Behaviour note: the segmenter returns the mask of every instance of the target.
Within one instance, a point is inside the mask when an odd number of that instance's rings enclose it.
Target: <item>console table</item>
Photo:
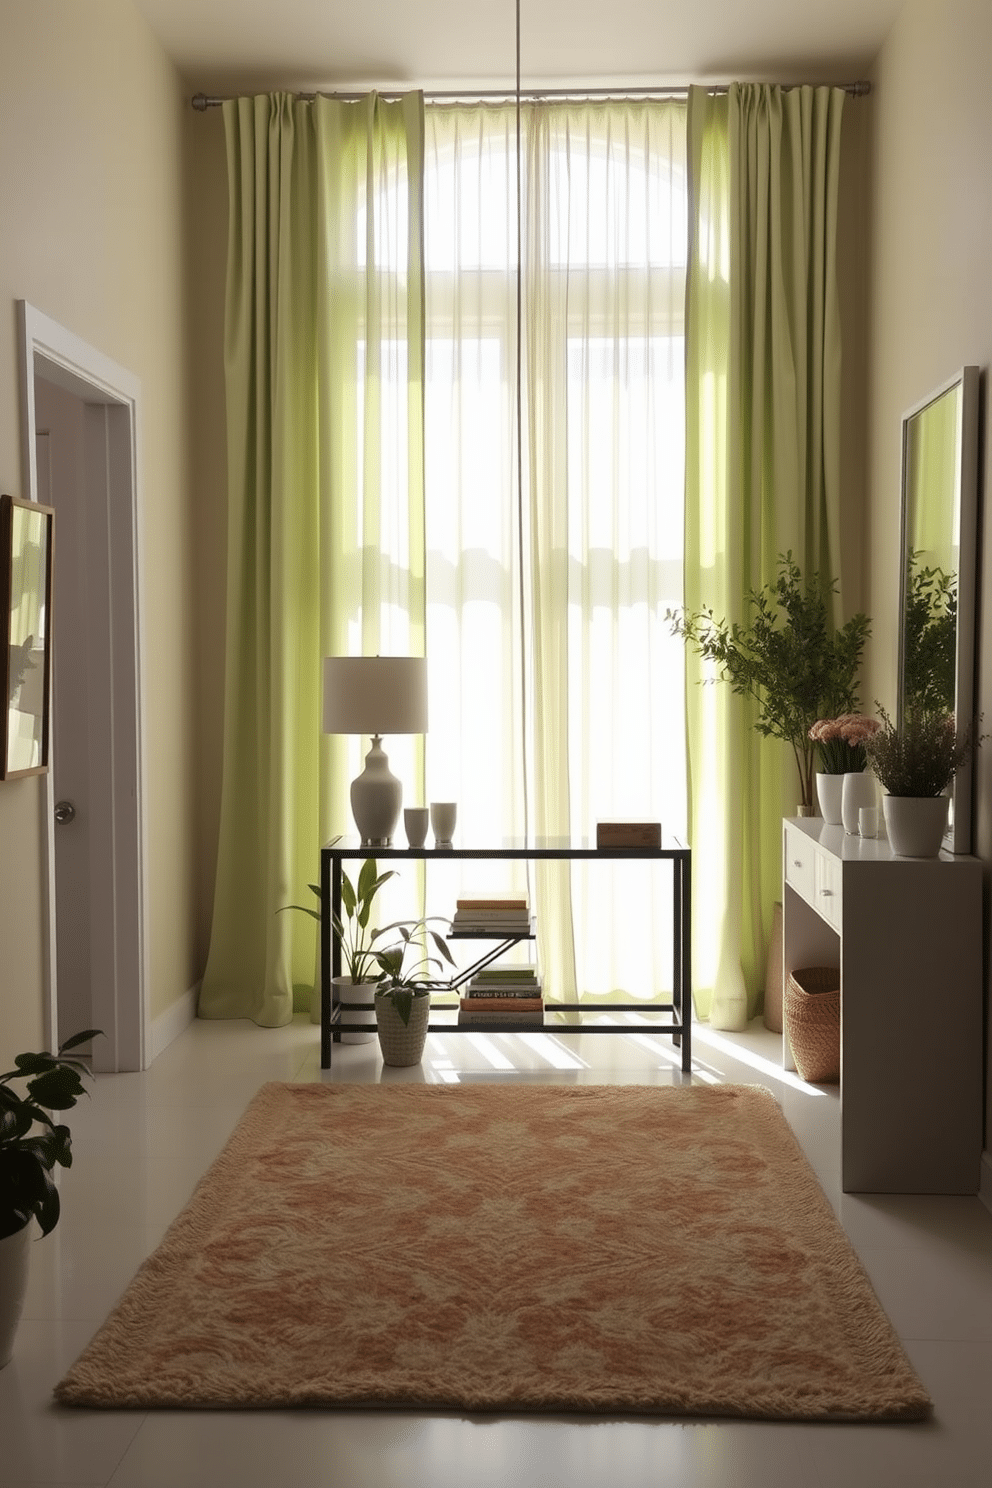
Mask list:
[[[816,965],[839,967],[841,999],[841,1073],[840,1096],[842,1189],[851,1192],[974,1193],[979,1187],[982,1128],[982,872],[978,858],[943,853],[936,859],[911,859],[894,856],[886,838],[864,839],[816,819],[788,818],[783,826],[783,983],[794,969]],[[783,1036],[783,1063],[792,1068],[786,1015]]]
[[[332,997],[332,980],[341,970],[340,947],[332,931],[332,912],[340,915],[342,862],[372,857],[386,866],[401,861],[448,862],[455,860],[560,860],[617,861],[643,860],[648,864],[671,864],[673,896],[673,990],[671,1002],[606,1003],[545,1001],[545,1012],[580,1014],[591,1012],[670,1012],[672,1021],[652,1026],[651,1031],[671,1034],[676,1047],[681,1047],[681,1069],[688,1074],[691,1068],[691,850],[675,839],[665,839],[661,848],[599,848],[582,843],[543,839],[507,842],[489,847],[416,848],[402,847],[366,849],[354,841],[334,840],[321,848],[320,871],[321,931],[321,1069],[331,1068],[332,1040],[341,1038]],[[585,1026],[574,1025],[571,1030],[589,1033],[631,1033],[629,1023],[598,1023]],[[486,1025],[486,1032],[540,1032],[540,1027],[509,1021]],[[438,1033],[479,1032],[478,1028],[431,1022],[428,1031]],[[521,938],[495,933],[491,936],[458,936],[467,939],[496,939],[510,943]],[[569,1031],[552,1024],[556,1031]]]

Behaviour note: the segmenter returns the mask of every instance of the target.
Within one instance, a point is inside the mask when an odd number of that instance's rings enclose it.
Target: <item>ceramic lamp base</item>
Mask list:
[[[382,748],[380,735],[375,735],[365,761],[365,769],[351,784],[351,802],[353,815],[360,834],[362,847],[391,847],[400,814],[402,803],[402,784],[389,770],[388,758]]]

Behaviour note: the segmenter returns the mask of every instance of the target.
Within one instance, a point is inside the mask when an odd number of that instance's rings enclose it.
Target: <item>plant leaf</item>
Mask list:
[[[95,1038],[103,1035],[103,1031],[98,1029],[88,1029],[71,1037],[61,1044],[59,1048],[59,1054],[61,1055],[67,1051],[77,1047]]]

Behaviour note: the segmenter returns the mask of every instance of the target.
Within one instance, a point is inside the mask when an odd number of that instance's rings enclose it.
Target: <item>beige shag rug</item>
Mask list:
[[[458,1410],[905,1421],[925,1418],[930,1403],[790,1130],[770,1094],[744,1087],[269,1084],[262,1088],[190,1202],[55,1393],[63,1404],[102,1407],[207,1407],[368,1406]]]

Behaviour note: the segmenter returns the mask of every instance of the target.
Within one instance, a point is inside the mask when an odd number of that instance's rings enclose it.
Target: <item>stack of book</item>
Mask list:
[[[544,1006],[540,979],[534,966],[487,967],[472,978],[460,1000],[458,1020],[459,1025],[481,1025],[508,1022],[542,1026],[544,1019]]]
[[[511,896],[496,898],[459,898],[456,903],[456,911],[451,924],[452,933],[467,935],[482,935],[529,936],[533,931],[533,923],[526,896]]]

